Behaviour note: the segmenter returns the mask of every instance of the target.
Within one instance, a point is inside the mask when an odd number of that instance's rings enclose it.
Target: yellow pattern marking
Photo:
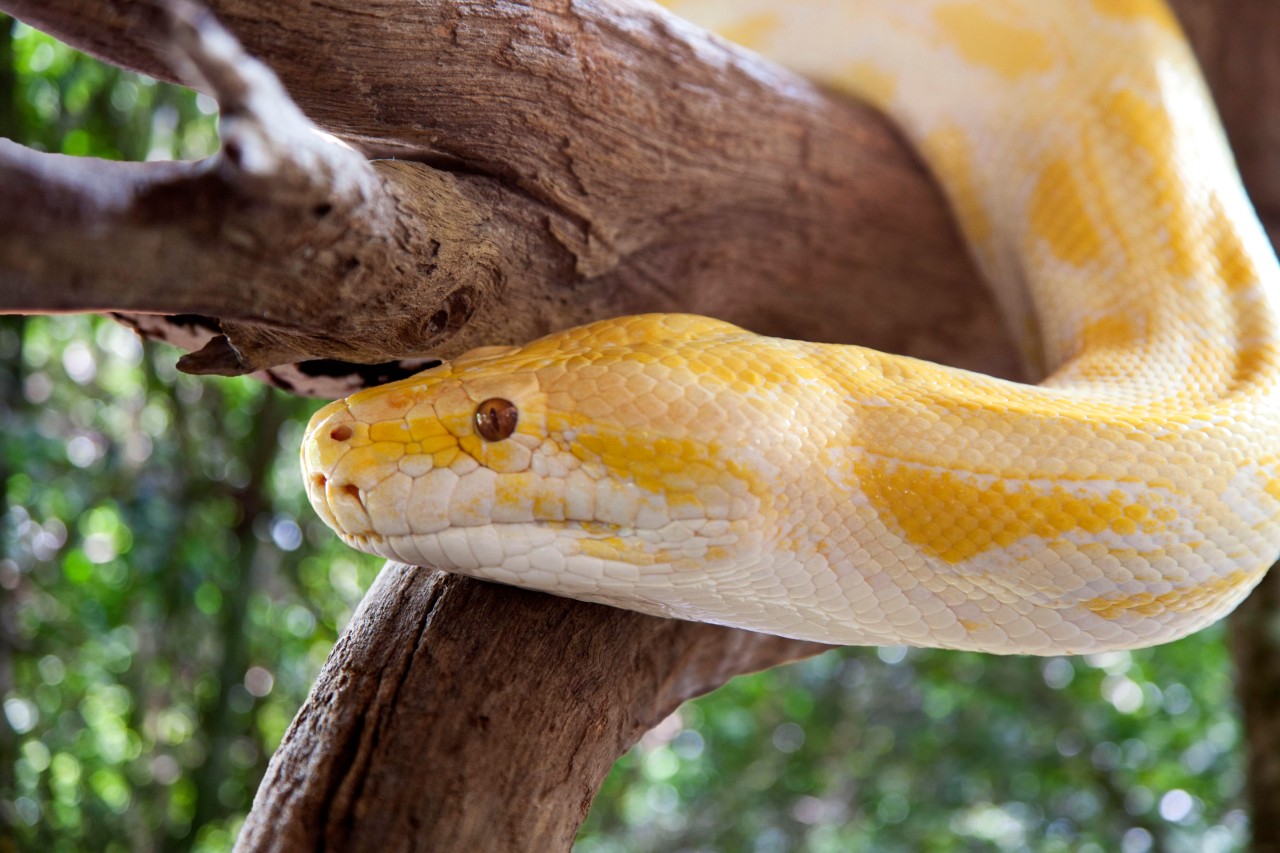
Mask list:
[[[1042,32],[1000,19],[991,12],[989,4],[973,2],[942,6],[935,11],[934,18],[939,28],[951,41],[966,60],[975,65],[988,68],[1006,78],[1016,78],[1030,73],[1047,71],[1053,65],[1046,38]]]
[[[1130,89],[1122,89],[1103,98],[1098,110],[1103,120],[1109,123],[1117,138],[1129,142],[1129,150],[1124,152],[1138,185],[1143,188],[1151,208],[1161,211],[1164,224],[1163,234],[1167,235],[1168,273],[1175,278],[1185,278],[1197,270],[1197,243],[1194,237],[1199,234],[1185,194],[1186,186],[1177,171],[1177,161],[1174,157],[1174,129],[1167,113]]]
[[[983,195],[977,179],[978,168],[974,160],[974,151],[972,143],[968,136],[958,128],[948,127],[934,132],[923,141],[921,146],[938,168],[949,175],[948,189],[956,209],[956,213],[970,240],[979,244],[987,242],[992,235],[992,226],[982,200]]]
[[[1240,235],[1226,215],[1220,199],[1215,197],[1211,200],[1210,209],[1212,218],[1208,229],[1213,239],[1211,249],[1216,270],[1231,291],[1243,291],[1257,283],[1259,278],[1256,266],[1246,250]]]
[[[1124,491],[1113,490],[1105,497],[1082,495],[1057,484],[1048,490],[998,481],[982,487],[964,473],[876,459],[855,464],[855,476],[871,502],[910,542],[949,563],[959,563],[994,548],[1006,548],[1031,535],[1049,542],[1075,530],[1095,536],[1109,530],[1118,535],[1161,532],[1163,525],[1147,505],[1133,501]]]
[[[633,483],[640,488],[660,497],[669,508],[696,507],[710,512],[709,499],[726,499],[732,492],[743,491],[765,501],[769,496],[769,487],[756,471],[734,459],[721,447],[692,440],[654,439],[641,433],[626,433],[606,428],[602,429],[589,420],[574,419],[571,429],[578,439],[566,449],[584,464],[602,466],[606,475],[616,481]],[[723,515],[727,508],[721,506],[719,514]]]
[[[1084,193],[1069,164],[1064,159],[1055,159],[1045,166],[1032,192],[1029,211],[1029,225],[1033,233],[1046,243],[1057,259],[1082,267],[1099,259],[1103,251],[1103,240],[1085,204]]]
[[[720,34],[727,39],[748,48],[759,48],[764,40],[780,27],[780,19],[777,13],[767,12],[746,18],[726,28],[722,29]]]
[[[1146,20],[1156,23],[1170,32],[1181,33],[1176,19],[1165,5],[1157,0],[1090,0],[1092,7],[1103,15],[1130,20]]]
[[[1138,318],[1115,314],[1109,314],[1086,323],[1082,331],[1083,349],[1094,352],[1123,347],[1132,345],[1139,338],[1143,331]]]
[[[891,102],[897,90],[898,81],[895,75],[868,62],[850,63],[840,74],[839,81],[851,91],[858,94],[870,102],[882,108]]]
[[[1201,584],[1185,588],[1177,588],[1161,594],[1142,592],[1129,595],[1110,595],[1093,598],[1082,602],[1080,606],[1104,619],[1113,620],[1130,615],[1152,617],[1170,613],[1190,613],[1200,610],[1229,595],[1241,586],[1255,580],[1259,573],[1239,570],[1223,576],[1212,578]]]

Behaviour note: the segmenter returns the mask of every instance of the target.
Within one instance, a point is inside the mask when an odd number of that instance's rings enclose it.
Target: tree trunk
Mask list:
[[[368,363],[451,355],[479,343],[512,343],[571,324],[638,309],[712,313],[762,332],[859,343],[1008,376],[1016,374],[1014,355],[932,184],[879,116],[677,23],[654,6],[621,0],[524,2],[217,0],[210,7],[248,51],[271,65],[290,95],[194,7],[71,0],[0,0],[0,7],[115,64],[197,84],[222,104],[224,152],[204,164],[88,164],[0,146],[0,311],[97,310],[198,314],[208,330],[182,339],[205,347],[184,365],[199,372],[241,373],[315,359]],[[612,760],[679,703],[741,673],[813,654],[822,647],[722,628],[671,621],[388,564],[338,645],[274,758],[239,842],[239,849],[566,849]],[[1257,111],[1265,40],[1236,22],[1275,16],[1261,0],[1230,3],[1178,2],[1214,86],[1252,93],[1247,108]],[[1243,98],[1226,99],[1223,110],[1234,140],[1248,139],[1245,175],[1269,188],[1269,116],[1250,118]],[[346,141],[375,162],[317,142],[309,121]],[[1274,685],[1280,674],[1244,665],[1243,670]],[[134,321],[162,336],[170,332],[144,318]]]

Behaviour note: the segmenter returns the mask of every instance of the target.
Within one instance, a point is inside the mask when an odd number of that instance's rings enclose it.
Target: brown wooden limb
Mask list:
[[[320,5],[290,0],[216,0],[211,7],[252,53],[266,59],[311,121],[370,152],[393,152],[416,163],[374,167],[398,202],[415,201],[425,224],[407,236],[413,246],[441,244],[429,278],[395,277],[372,297],[333,308],[346,325],[330,342],[291,354],[294,359],[334,354],[349,361],[375,362],[428,351],[446,357],[478,343],[513,343],[585,320],[645,310],[684,310],[710,314],[768,333],[864,344],[1008,376],[1017,371],[994,307],[980,285],[933,185],[881,117],[673,21],[649,3],[497,0],[491,3],[335,0]],[[0,7],[119,64],[171,76],[154,33],[134,5],[121,0],[0,0]],[[298,263],[289,311],[256,311],[259,326],[278,336],[317,334],[308,312],[376,278],[365,272],[357,287],[337,266]],[[248,330],[230,327],[229,341],[241,355],[257,346],[279,359],[295,344],[259,343]],[[390,346],[375,346],[379,332],[404,315],[421,323],[392,331]],[[457,294],[445,333],[428,321]],[[82,289],[96,286],[92,277],[76,279]]]
[[[666,620],[443,575],[389,562],[334,651],[270,765],[236,849],[243,851],[348,850],[567,851],[596,791],[616,757],[687,698],[712,690],[731,676],[817,653],[826,647],[729,629]]]
[[[443,341],[478,343],[486,338],[496,306],[522,309],[502,326],[508,334],[532,336],[554,320],[586,314],[554,305],[546,288],[504,295],[508,259],[541,260],[548,269],[567,259],[538,257],[511,220],[546,222],[546,214],[500,188],[412,163],[370,162],[353,150],[326,140],[289,100],[270,71],[244,53],[213,19],[184,4],[169,18],[174,57],[220,99],[222,154],[201,163],[118,163],[35,152],[0,139],[0,310],[13,312],[116,311],[206,315],[218,319],[223,335],[182,364],[193,372],[235,374],[306,358],[335,358],[366,362],[422,355]]]

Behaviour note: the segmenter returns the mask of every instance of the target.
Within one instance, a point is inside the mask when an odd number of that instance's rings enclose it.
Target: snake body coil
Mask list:
[[[566,331],[522,347],[482,349],[410,379],[361,392],[315,414],[302,450],[310,497],[322,517],[351,545],[395,559],[653,613],[835,643],[912,645],[1048,654],[1143,646],[1178,638],[1223,616],[1251,589],[1280,551],[1280,362],[1277,331],[1280,267],[1243,190],[1195,62],[1172,15],[1156,0],[834,2],[830,0],[690,0],[665,4],[789,65],[873,101],[901,126],[934,170],[1041,383],[1029,386],[860,348],[764,338],[718,321],[683,315],[631,316]]]

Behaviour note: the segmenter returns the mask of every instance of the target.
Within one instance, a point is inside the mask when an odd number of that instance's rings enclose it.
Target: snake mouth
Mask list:
[[[338,486],[337,489],[343,494],[345,498],[354,501],[362,511],[367,512],[361,491],[358,486],[349,483]],[[328,484],[328,479],[324,473],[317,473],[312,476],[313,483],[318,493],[327,490]]]
[[[350,441],[360,424],[340,400],[317,411],[308,426],[302,445],[301,461],[304,483],[310,503],[324,522],[340,536],[366,537],[376,531],[367,504],[367,496],[358,483],[344,477],[336,478],[334,473],[351,448]]]
[[[313,507],[330,528],[339,534],[366,537],[375,532],[362,490],[353,483],[335,483],[325,473],[315,472],[308,477],[308,496]]]

